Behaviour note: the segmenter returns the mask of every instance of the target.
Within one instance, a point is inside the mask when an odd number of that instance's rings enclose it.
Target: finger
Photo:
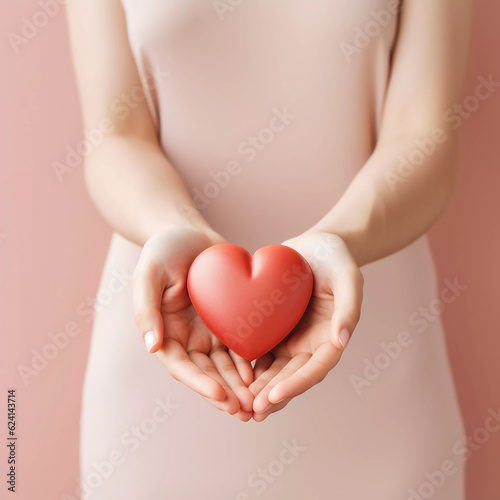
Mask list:
[[[254,380],[261,376],[265,371],[269,369],[275,358],[274,357],[271,353],[268,353],[263,356],[257,359],[253,371],[254,376]]]
[[[278,356],[272,363],[270,367],[265,371],[257,378],[254,381],[250,386],[249,389],[255,397],[259,392],[263,389],[276,374],[286,365],[290,358],[286,356]]]
[[[252,418],[253,412],[249,411],[245,411],[240,409],[240,410],[233,414],[232,415],[228,413],[228,416],[229,415],[237,418],[241,421],[243,422],[247,422]],[[209,398],[204,398],[206,401],[220,411],[227,413],[227,412],[220,407],[220,405],[217,405],[215,401]]]
[[[218,350],[211,353],[209,357],[212,361],[215,368],[220,375],[236,396],[239,402],[240,408],[245,411],[250,412],[252,411],[253,395],[243,381],[233,361],[227,352],[223,350]]]
[[[191,389],[205,397],[218,401],[222,401],[226,399],[227,395],[225,390],[220,382],[215,380],[204,372],[203,370],[194,363],[185,350],[178,342],[168,337],[165,343],[165,348],[157,352],[157,357],[168,370],[175,379],[183,383]]]
[[[282,381],[287,379],[293,375],[303,366],[304,366],[311,357],[311,355],[307,353],[300,353],[290,359],[290,360],[269,382],[257,395],[253,404],[253,410],[257,413],[262,413],[273,403],[277,403],[281,400],[274,400],[271,402],[268,397],[273,388]]]
[[[163,321],[161,313],[161,305],[162,297],[167,281],[167,277],[164,271],[154,262],[147,260],[140,260],[134,272],[133,287],[133,301],[135,322],[138,329],[142,336],[148,352],[153,353],[157,352],[161,347],[163,339]]]
[[[245,385],[248,387],[254,380],[254,373],[252,369],[251,363],[243,358],[232,351],[229,351],[229,355],[233,361],[238,372]]]
[[[332,343],[328,342],[321,345],[307,362],[292,375],[278,383],[269,393],[268,398],[271,403],[276,403],[284,399],[292,398],[301,394],[323,380],[331,369],[337,364],[341,357],[342,351],[337,349]]]
[[[292,399],[291,398],[287,399],[286,399],[281,402],[274,404],[270,405],[264,412],[260,413],[254,413],[253,416],[254,421],[258,422],[262,422],[272,414],[285,408]]]
[[[235,415],[234,413],[234,417],[238,418],[238,419],[243,422],[247,422],[252,419],[253,413],[252,411],[245,411],[240,409]]]
[[[222,386],[227,396],[224,400],[216,400],[208,401],[215,407],[232,415],[235,415],[240,409],[240,405],[237,397],[233,391],[224,379],[219,373],[212,360],[205,354],[197,352],[191,352],[190,356],[194,363],[207,375]]]
[[[363,289],[364,279],[358,267],[353,264],[345,268],[342,272],[338,272],[333,281],[334,310],[331,323],[332,333],[332,340],[335,346],[339,349],[345,349],[354,330],[360,318],[363,295]]]

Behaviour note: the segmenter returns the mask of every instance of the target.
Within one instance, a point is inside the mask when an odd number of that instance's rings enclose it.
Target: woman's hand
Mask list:
[[[301,394],[323,380],[328,373],[338,362],[359,320],[363,293],[363,277],[355,261],[343,240],[339,237],[328,233],[310,232],[282,243],[299,252],[310,264],[314,278],[314,289],[307,309],[299,323],[289,335],[269,353],[258,359],[254,368],[254,381],[250,386],[250,390],[255,397],[253,407],[255,421],[262,421],[272,413],[285,407],[292,398]]]
[[[211,245],[224,242],[223,238],[213,231],[203,231],[187,227],[173,227],[152,237],[145,244],[134,274],[134,303],[135,321],[149,352],[154,353],[175,379],[183,383],[206,398],[214,406],[247,422],[251,418],[253,397],[248,388],[253,380],[253,371],[249,362],[229,351],[206,327],[196,312],[189,298],[186,285],[188,270],[196,256]]]

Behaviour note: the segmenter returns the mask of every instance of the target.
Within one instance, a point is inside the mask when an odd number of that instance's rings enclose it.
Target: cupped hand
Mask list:
[[[148,351],[154,353],[174,378],[200,394],[214,406],[247,422],[251,418],[253,397],[248,387],[253,380],[252,366],[249,362],[229,351],[206,327],[196,312],[189,298],[186,284],[189,267],[198,254],[213,244],[224,242],[223,238],[211,231],[202,231],[189,227],[175,227],[164,231],[149,239],[144,246],[134,274],[134,310],[136,324],[142,335]]]
[[[283,243],[299,252],[308,262],[313,272],[314,284],[312,296],[305,313],[293,331],[270,352],[257,360],[254,369],[254,380],[249,389],[255,397],[253,404],[254,420],[263,421],[272,413],[284,408],[291,399],[303,393],[324,379],[329,372],[338,362],[359,320],[363,293],[363,277],[347,246],[340,237],[328,233],[310,232],[289,240]]]

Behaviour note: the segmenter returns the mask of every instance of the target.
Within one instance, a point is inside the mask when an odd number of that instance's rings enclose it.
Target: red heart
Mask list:
[[[289,247],[281,245],[272,245],[261,248],[252,256],[243,248],[230,244],[220,244],[208,248],[197,257],[192,264],[188,274],[187,283],[188,293],[197,312],[207,326],[227,347],[247,360],[251,361],[263,355],[277,345],[291,331],[301,318],[308,304],[313,289],[313,276],[307,261],[297,252]]]

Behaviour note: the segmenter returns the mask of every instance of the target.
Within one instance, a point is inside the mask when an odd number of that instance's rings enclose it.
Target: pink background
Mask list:
[[[35,0],[27,0],[3,5],[1,51],[3,74],[8,76],[2,92],[2,161],[0,238],[2,312],[1,393],[4,402],[7,387],[17,387],[18,458],[18,499],[59,499],[63,493],[74,494],[78,479],[78,428],[81,390],[91,327],[78,307],[95,295],[110,233],[90,203],[83,185],[81,164],[59,182],[50,164],[55,161],[64,162],[66,146],[76,146],[81,136],[80,115],[70,61],[65,19],[62,9],[15,54],[6,35],[9,31],[20,34],[24,15],[30,19],[41,9]],[[500,339],[498,323],[498,287],[500,244],[500,168],[500,93],[499,89],[463,123],[461,179],[448,210],[431,232],[431,242],[441,279],[456,279],[469,287],[443,314],[450,354],[468,435],[484,424],[489,408],[497,409],[500,405]],[[477,1],[475,31],[468,90],[472,94],[478,76],[500,78],[500,33],[496,24],[500,16],[500,3]],[[468,464],[467,483],[468,500],[492,500],[500,497],[500,432],[496,432],[473,454]],[[34,349],[39,352],[50,342],[49,333],[61,332],[71,322],[76,322],[81,332],[25,385],[18,373],[18,365],[30,366]],[[6,409],[0,410],[0,429],[6,434]],[[0,459],[4,475],[6,457]]]

